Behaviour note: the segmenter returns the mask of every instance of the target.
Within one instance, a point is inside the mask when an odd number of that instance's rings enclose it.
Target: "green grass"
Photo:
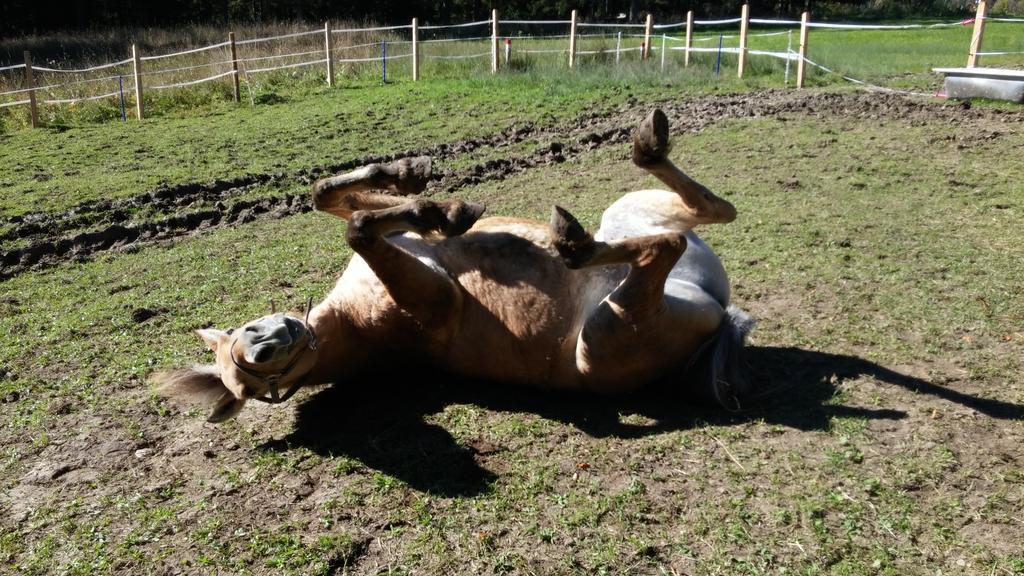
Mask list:
[[[235,227],[9,279],[0,302],[0,365],[9,372],[0,385],[1,429],[0,483],[6,496],[33,507],[23,521],[0,520],[0,560],[11,573],[133,573],[178,570],[191,573],[314,574],[341,573],[774,574],[1020,573],[1024,482],[1017,462],[1023,423],[991,417],[962,404],[902,388],[870,375],[825,374],[821,383],[803,380],[787,397],[733,420],[708,412],[659,427],[659,418],[643,410],[575,398],[557,398],[526,405],[459,396],[436,402],[387,398],[305,395],[285,407],[248,407],[239,420],[219,427],[201,425],[202,414],[179,411],[151,397],[144,379],[155,369],[208,359],[194,328],[234,326],[265,312],[267,298],[298,308],[308,294],[324,295],[351,253],[343,240],[344,224],[323,215],[311,214]],[[1024,145],[1020,127],[988,120],[966,129],[972,145],[959,147],[946,122],[793,116],[727,121],[697,134],[676,136],[673,157],[686,171],[738,205],[740,220],[702,232],[724,261],[735,285],[735,301],[760,320],[753,343],[858,357],[948,386],[964,394],[1024,405],[1019,261],[1022,160],[1011,153]],[[624,191],[655,185],[630,165],[625,145],[589,151],[575,160],[463,189],[458,196],[488,203],[490,213],[543,218],[557,201],[593,227],[604,207]],[[384,151],[501,126],[517,109],[474,108],[475,90],[449,104],[462,113],[425,118],[417,86],[406,105],[394,99],[388,128],[408,135],[379,144]],[[79,450],[93,479],[72,473],[40,486],[24,479],[41,461]],[[318,451],[295,436],[295,412],[317,410],[330,416],[314,433],[341,439],[335,452]],[[559,118],[590,108],[592,102],[549,86],[523,89]],[[174,141],[196,125],[179,118],[142,126]],[[450,462],[491,471],[474,490],[458,483],[465,469]],[[367,124],[335,139],[334,147],[359,146]],[[141,325],[129,319],[137,307],[167,310]],[[600,434],[602,418],[612,419],[631,435]],[[460,447],[494,445],[467,464]],[[324,151],[302,152],[292,166],[316,161]],[[365,414],[366,437],[345,427]],[[82,149],[106,125],[80,132]],[[158,459],[132,456],[140,447],[151,447]],[[801,367],[760,366],[784,374]],[[127,445],[126,453],[109,452],[111,442]],[[307,478],[314,490],[299,497]]]
[[[835,71],[834,75],[810,66],[807,80],[813,85],[843,84],[842,75],[888,87],[933,92],[941,86],[941,79],[930,70],[936,66],[965,66],[972,28],[968,25],[921,30],[843,30],[811,29],[808,58]],[[501,32],[513,36],[512,60],[501,65],[505,70],[542,76],[551,82],[575,83],[579,76],[652,77],[660,67],[661,40],[655,35],[651,63],[638,68],[639,52],[624,52],[617,66],[613,52],[617,41],[612,35],[579,38],[579,51],[602,51],[601,55],[579,55],[580,67],[593,69],[589,74],[566,74],[568,57],[566,53],[526,54],[530,50],[567,50],[567,38],[521,39],[520,33],[547,35],[568,33],[558,27],[545,26],[520,29],[511,27]],[[69,68],[125,59],[127,40],[120,49],[114,49],[125,30],[79,38],[57,35],[0,43],[0,50],[20,54],[19,48],[33,48],[43,53],[45,65]],[[252,105],[278,104],[282,100],[302,100],[321,94],[326,74],[321,65],[242,76],[242,99]],[[233,107],[230,83],[226,80],[165,91],[147,90],[145,101],[149,116],[202,117]],[[490,52],[489,40],[422,44],[422,78],[432,81],[486,77],[490,71],[489,56],[464,60],[432,59]],[[121,119],[118,97],[97,102],[41,106],[42,122],[55,126],[108,123]],[[411,52],[403,32],[336,35],[336,58],[375,59],[380,55],[379,40],[390,40],[393,57]],[[694,53],[691,68],[682,71],[683,52],[674,49],[667,55],[665,67],[668,81],[688,83],[708,90],[724,81],[715,73],[715,53]],[[220,32],[200,25],[181,32],[152,30],[139,33],[146,54],[160,53],[223,40]],[[985,51],[1024,52],[1024,36],[1019,23],[988,22],[983,47]],[[336,67],[337,83],[353,90],[380,84],[382,72],[377,61],[346,63],[339,61]],[[240,59],[320,50],[319,36],[305,36],[283,42],[241,46]],[[749,55],[746,76],[756,84],[778,86],[784,83],[785,62],[769,56]],[[797,51],[799,31],[794,30],[792,38],[782,35],[764,37],[757,34],[777,32],[782,28],[753,26],[749,43],[750,50]],[[145,63],[148,71],[210,64],[228,59],[225,47],[216,50]],[[697,27],[694,47],[715,47],[720,34],[726,47],[738,47],[738,31],[734,28],[710,29]],[[111,80],[59,89],[54,95],[63,98],[93,96],[118,90],[117,82]],[[28,116],[24,107],[0,109],[0,134],[25,128]],[[239,39],[316,28],[293,22],[246,30]],[[405,57],[388,63],[388,80],[402,85],[411,78],[411,60]],[[145,78],[149,86],[200,79],[194,70]],[[1024,54],[982,57],[983,66],[1018,67],[1024,64]],[[18,73],[0,73],[0,91],[23,88]],[[248,63],[247,68],[300,63],[314,55]],[[727,54],[722,57],[722,76],[729,77],[735,74],[736,56]],[[621,48],[636,48],[641,40],[630,36],[637,29],[626,29]],[[70,78],[41,72],[39,82],[63,82]],[[224,64],[198,70],[207,75],[227,71]],[[424,31],[421,41],[443,38],[446,33]],[[128,66],[103,72],[131,76]],[[676,33],[666,46],[681,47],[681,37]],[[788,81],[795,84],[795,62]],[[582,34],[596,34],[596,29],[583,29]],[[127,104],[130,114],[133,100],[129,93]],[[88,41],[100,47],[90,52]]]
[[[412,83],[333,90],[318,87],[313,94],[287,95],[279,105],[250,107],[226,104],[207,110],[136,123],[108,123],[69,129],[26,130],[0,136],[0,150],[6,160],[0,168],[0,214],[7,216],[39,211],[61,210],[85,201],[126,197],[146,192],[163,183],[199,182],[251,173],[292,172],[299,169],[327,165],[371,155],[428,147],[435,143],[484,136],[510,126],[572,118],[586,109],[615,106],[630,96],[641,97],[657,90],[653,82],[605,81],[593,77],[568,84],[544,78],[516,76]]]

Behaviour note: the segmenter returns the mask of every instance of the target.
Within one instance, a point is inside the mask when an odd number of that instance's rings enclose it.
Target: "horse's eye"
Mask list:
[[[227,336],[233,334],[234,330],[235,329],[231,328],[226,331]]]

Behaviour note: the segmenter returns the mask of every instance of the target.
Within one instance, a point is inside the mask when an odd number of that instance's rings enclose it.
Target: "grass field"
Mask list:
[[[269,297],[290,308],[325,294],[351,255],[341,222],[319,214],[270,210],[233,221],[210,220],[161,239],[56,256],[43,267],[7,268],[0,294],[0,457],[0,573],[21,574],[936,574],[1024,574],[1024,456],[1024,344],[1020,265],[1024,116],[1019,107],[964,106],[846,91],[752,91],[762,83],[664,82],[642,71],[619,77],[581,74],[573,83],[540,74],[331,90],[298,88],[273,105],[235,108],[225,102],[136,124],[17,131],[0,135],[0,248],[5,254],[27,244],[207,210],[226,214],[245,201],[307,194],[310,169],[427,148],[444,176],[427,191],[431,197],[457,196],[487,203],[489,214],[544,218],[554,202],[572,209],[590,227],[621,193],[656,184],[630,165],[628,145],[613,136],[657,104],[673,119],[674,160],[740,210],[737,222],[700,231],[731,272],[735,302],[759,320],[748,358],[755,381],[782,392],[738,415],[652,396],[618,400],[485,388],[475,382],[438,384],[388,377],[300,394],[286,405],[248,407],[236,421],[213,427],[199,413],[153,397],[146,379],[157,369],[209,360],[193,329],[236,326],[265,312]],[[162,205],[150,191],[248,174],[275,176]]]

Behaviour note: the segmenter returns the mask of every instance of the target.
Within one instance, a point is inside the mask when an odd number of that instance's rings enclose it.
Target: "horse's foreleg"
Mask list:
[[[315,208],[347,220],[357,210],[376,210],[394,207],[405,203],[406,199],[390,195],[372,192],[376,190],[389,190],[404,196],[418,194],[424,190],[431,177],[431,160],[429,156],[402,159],[386,164],[371,164],[341,175],[318,180],[313,186],[313,203]]]
[[[675,232],[630,238],[613,242],[603,242],[595,240],[570,213],[556,206],[550,223],[553,243],[568,268],[574,269],[617,264],[627,264],[631,267],[626,278],[606,299],[615,306],[617,315],[630,322],[641,322],[659,313],[665,307],[664,294],[665,282],[674,265],[685,250],[687,244],[685,234]]]
[[[717,196],[705,187],[688,176],[668,159],[669,146],[668,121],[662,110],[654,110],[641,124],[634,136],[634,141],[632,157],[635,164],[644,169],[667,185],[670,189],[679,194],[688,213],[684,216],[695,224],[724,223],[733,221],[736,216],[736,209],[731,203]]]
[[[399,232],[413,232],[419,234],[438,232],[447,235],[459,234],[470,228],[483,212],[483,206],[459,201],[435,202],[417,198],[395,207],[372,211],[360,210],[351,215],[347,232],[348,243],[363,259],[384,285],[398,306],[412,316],[419,324],[428,329],[442,329],[454,316],[451,311],[459,305],[461,293],[454,281],[438,266],[409,252],[388,240],[386,236]]]
[[[687,246],[685,233],[674,232],[635,237],[613,242],[596,241],[568,212],[556,207],[551,222],[553,244],[569,268],[580,268],[624,264],[630,266],[626,277],[586,317],[576,342],[575,365],[586,386],[595,391],[606,393],[623,393],[634,389],[672,367],[675,359],[683,360],[714,331],[722,315],[721,306],[710,296],[695,286],[666,299],[665,287],[668,276]]]

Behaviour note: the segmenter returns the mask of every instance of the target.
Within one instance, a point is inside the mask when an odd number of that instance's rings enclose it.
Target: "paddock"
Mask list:
[[[604,89],[581,106],[576,95],[544,83],[508,96],[496,112],[487,84],[460,84],[428,115],[429,88],[394,87],[378,101],[389,112],[370,116],[357,96],[325,94],[296,122],[289,103],[192,119],[156,120],[118,141],[112,124],[73,134],[27,130],[0,136],[0,148],[18,161],[0,174],[26,196],[5,202],[2,230],[0,382],[0,559],[18,573],[494,574],[819,573],[1014,573],[1022,570],[1024,408],[1020,213],[1024,115],[1018,107],[944,104],[892,94],[813,90],[680,95],[664,86]],[[157,399],[146,383],[153,371],[207,359],[193,329],[236,325],[266,312],[268,299],[294,310],[325,294],[350,257],[343,223],[308,210],[309,183],[316,177],[387,157],[431,153],[439,175],[425,195],[486,203],[489,214],[546,218],[553,202],[568,207],[591,229],[603,208],[625,191],[657,185],[629,164],[629,132],[654,102],[672,118],[673,160],[739,209],[735,223],[699,230],[722,259],[734,285],[733,300],[758,320],[748,357],[752,377],[775,394],[735,414],[693,404],[671,387],[627,399],[540,393],[401,373],[401,365],[320,390],[302,390],[285,405],[251,407],[225,425],[205,424],[205,414]],[[57,145],[69,155],[93,154],[92,138],[108,142],[112,175],[52,171],[46,161]],[[228,162],[235,177],[183,178],[181,162],[203,175]],[[203,146],[181,144],[181,133],[202,133]],[[229,126],[243,126],[248,140],[234,144]],[[61,207],[57,185],[80,200]]]

